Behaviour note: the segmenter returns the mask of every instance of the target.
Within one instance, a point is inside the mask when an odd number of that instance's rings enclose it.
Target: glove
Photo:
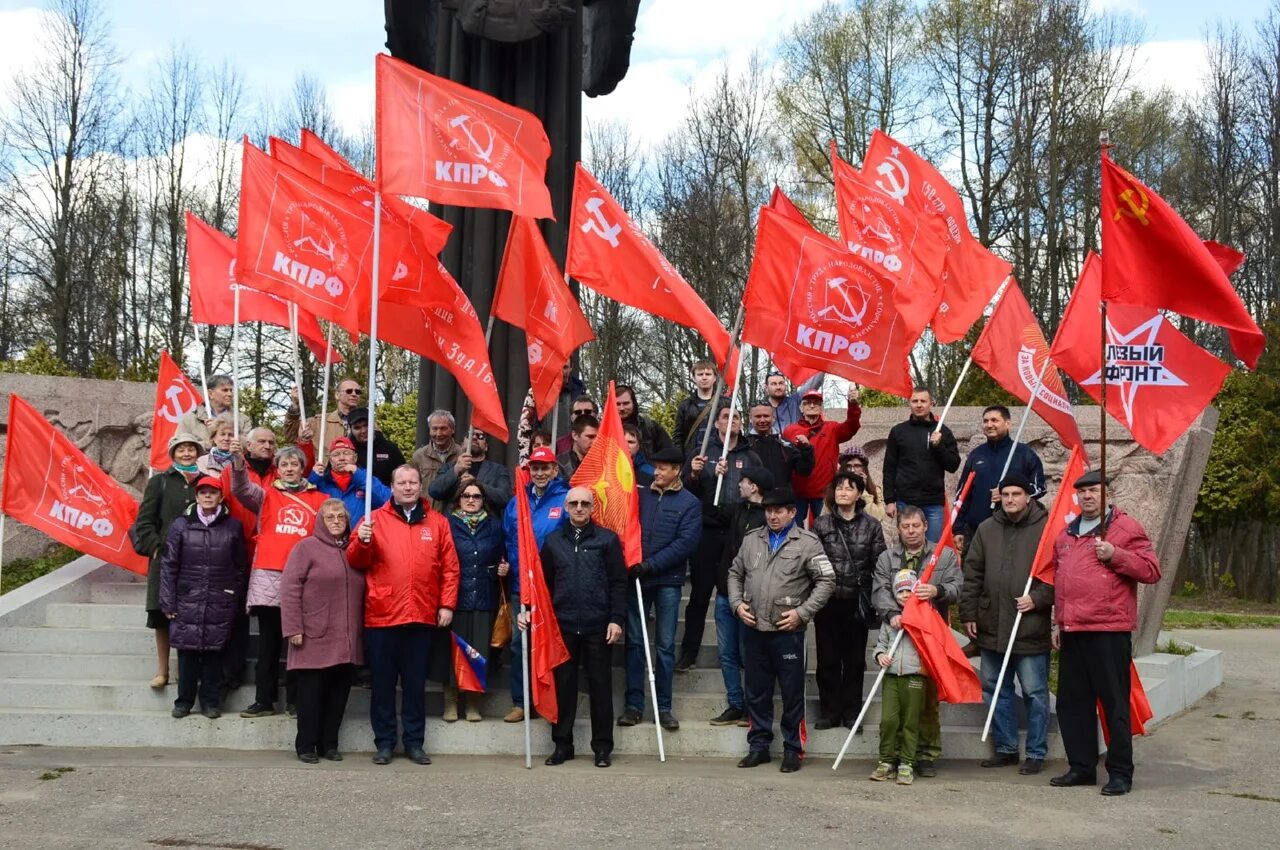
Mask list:
[[[643,578],[652,574],[654,571],[653,565],[647,560],[643,560],[633,568],[634,576],[637,578]]]

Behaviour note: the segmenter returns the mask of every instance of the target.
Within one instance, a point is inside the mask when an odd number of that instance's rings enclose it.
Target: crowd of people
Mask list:
[[[555,671],[560,708],[549,766],[573,759],[579,669],[587,679],[594,764],[611,765],[614,727],[645,723],[647,679],[656,694],[656,723],[669,733],[681,728],[672,703],[677,677],[703,663],[704,623],[711,607],[726,708],[705,723],[746,727],[744,769],[771,761],[775,689],[781,689],[782,772],[800,770],[805,720],[806,628],[814,624],[818,707],[812,729],[852,727],[863,704],[867,645],[884,672],[878,763],[870,779],[906,785],[936,775],[943,745],[936,687],[901,621],[903,605],[912,596],[935,606],[946,621],[952,605],[980,663],[984,700],[995,700],[994,751],[982,766],[1040,773],[1047,755],[1049,650],[1061,647],[1058,716],[1070,768],[1052,785],[1096,785],[1098,706],[1111,733],[1103,794],[1126,794],[1133,776],[1128,694],[1137,584],[1158,581],[1160,567],[1145,531],[1132,516],[1103,502],[1104,483],[1095,471],[1073,481],[1080,513],[1065,530],[1046,529],[1044,466],[1031,447],[1011,440],[1009,409],[995,404],[982,413],[983,442],[963,458],[952,431],[937,420],[928,388],[914,388],[908,418],[888,432],[881,485],[872,480],[867,453],[851,441],[861,429],[860,392],[850,386],[843,422],[825,418],[821,374],[792,392],[781,374],[768,375],[765,397],[741,410],[716,395],[716,367],[700,360],[671,432],[642,412],[632,387],[619,386],[614,397],[638,483],[642,559],[626,564],[618,535],[592,521],[595,493],[569,483],[601,430],[600,405],[568,378],[558,412],[543,422],[526,414],[520,438],[533,533],[569,660]],[[251,617],[258,625],[254,700],[241,717],[270,717],[280,707],[297,719],[296,756],[307,763],[342,759],[338,734],[350,690],[359,681],[369,686],[376,764],[389,764],[398,745],[411,761],[427,765],[425,682],[442,684],[444,721],[480,722],[482,696],[460,693],[453,673],[451,632],[510,667],[511,724],[528,713],[520,654],[529,618],[508,601],[519,599],[520,553],[513,469],[490,456],[488,435],[474,429],[460,438],[454,414],[440,409],[428,417],[428,441],[409,460],[370,423],[357,381],[339,381],[336,408],[302,422],[295,405],[286,412],[282,448],[271,430],[233,419],[226,376],[210,380],[210,409],[186,417],[167,447],[172,466],[150,479],[131,537],[138,552],[150,558],[146,624],[155,631],[158,667],[152,688],[170,684],[170,648],[178,653],[176,719],[196,709],[216,719],[227,692],[243,684]],[[946,474],[975,479],[954,523],[956,548],[943,548],[926,581],[926,570],[945,525]],[[1052,533],[1056,584],[1028,581],[1039,540]],[[621,712],[614,718],[610,647],[624,645],[626,687]],[[1016,678],[1028,719],[1021,748],[1013,684]],[[1011,640],[1010,674],[995,694],[997,672]],[[690,585],[682,635],[677,635],[685,583]],[[546,430],[552,421],[568,424],[564,435]]]

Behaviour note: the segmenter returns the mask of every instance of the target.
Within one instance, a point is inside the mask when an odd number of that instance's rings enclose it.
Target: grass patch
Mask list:
[[[1155,649],[1156,652],[1181,656],[1188,656],[1192,654],[1196,651],[1196,647],[1178,641],[1175,639],[1171,638],[1163,644],[1157,645]]]
[[[1163,619],[1162,628],[1167,629],[1240,629],[1263,628],[1280,628],[1280,615],[1251,613],[1239,613],[1216,611],[1167,610]]]
[[[13,590],[70,562],[80,556],[80,552],[63,545],[59,545],[48,554],[34,559],[30,558],[16,559],[3,566],[3,580],[0,584],[0,594]]]
[[[1229,792],[1212,790],[1207,793],[1215,795],[1226,796],[1250,800],[1280,803],[1280,798],[1252,793],[1242,792]]]
[[[70,772],[74,772],[75,768],[71,767],[58,767],[44,773],[38,778],[42,781],[46,781],[58,779],[63,775]]]

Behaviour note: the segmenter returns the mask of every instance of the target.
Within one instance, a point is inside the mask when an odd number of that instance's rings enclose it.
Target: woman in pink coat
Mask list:
[[[282,632],[288,641],[288,669],[295,679],[297,688],[297,719],[296,754],[301,761],[314,765],[322,757],[334,761],[343,760],[338,747],[338,734],[357,666],[363,663],[362,631],[365,582],[363,574],[349,568],[345,553],[349,532],[349,515],[341,500],[331,498],[322,503],[313,535],[295,545],[285,565],[280,586]]]

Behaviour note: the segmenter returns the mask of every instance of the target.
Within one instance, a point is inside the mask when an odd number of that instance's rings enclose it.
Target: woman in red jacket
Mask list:
[[[305,479],[306,455],[297,446],[287,446],[278,450],[275,456],[276,478],[264,488],[250,479],[240,441],[232,440],[232,489],[235,499],[258,516],[256,540],[246,602],[249,612],[257,618],[259,630],[258,654],[255,675],[256,691],[254,703],[241,713],[241,717],[254,718],[274,715],[282,650],[284,643],[280,612],[280,590],[282,571],[293,548],[313,532],[319,507],[327,498]],[[293,717],[294,691],[292,680],[286,679],[286,712]]]
[[[396,690],[398,682],[402,693],[401,717],[403,747],[408,758],[422,766],[431,762],[424,748],[425,728],[425,686],[432,639],[450,625],[457,601],[460,569],[448,519],[420,497],[421,485],[418,467],[404,464],[392,472],[392,499],[361,521],[347,549],[350,565],[366,574],[365,656],[372,675],[370,714],[375,740],[374,764],[388,765],[397,739]]]

